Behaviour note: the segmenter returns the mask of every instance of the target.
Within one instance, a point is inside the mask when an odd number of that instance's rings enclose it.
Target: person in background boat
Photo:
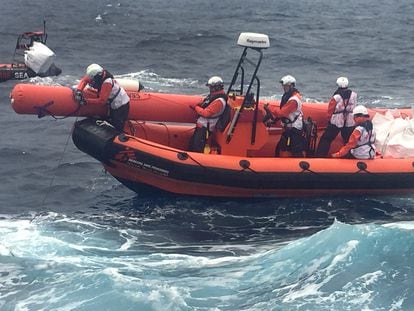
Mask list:
[[[302,134],[303,123],[303,119],[301,95],[296,86],[296,79],[290,75],[286,75],[281,78],[280,82],[284,91],[280,104],[280,107],[269,107],[270,111],[276,118],[281,120],[283,127],[283,132],[275,150],[275,157],[303,157],[305,150],[305,140]]]
[[[373,159],[376,154],[375,142],[376,136],[368,111],[366,107],[362,105],[357,105],[353,110],[353,116],[355,123],[355,128],[351,134],[348,143],[341,148],[338,152],[332,154],[332,157],[337,158],[365,159]]]
[[[209,87],[209,95],[198,105],[189,107],[199,115],[196,124],[196,128],[190,141],[190,145],[189,147],[190,151],[199,152],[204,152],[207,140],[207,135],[211,136],[217,130],[217,126],[227,110],[227,96],[224,90],[224,83],[221,77],[213,76],[208,81],[206,85]]]
[[[316,157],[327,157],[332,142],[340,132],[345,145],[347,143],[355,125],[352,112],[357,103],[357,95],[355,92],[348,88],[349,82],[346,77],[340,77],[335,81],[338,87],[329,102],[328,107],[328,111],[329,121],[324,133],[321,137],[316,153]]]
[[[97,98],[87,98],[85,104],[104,105],[108,105],[109,113],[108,121],[117,129],[122,131],[128,116],[130,99],[123,87],[119,85],[110,72],[106,70],[98,64],[92,64],[87,67],[85,76],[80,81],[75,91],[75,99],[81,103],[83,100],[82,90],[88,85],[97,90],[98,94]]]

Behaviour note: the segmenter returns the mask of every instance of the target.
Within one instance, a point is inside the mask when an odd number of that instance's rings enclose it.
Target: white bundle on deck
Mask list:
[[[24,60],[25,58],[25,64],[37,74],[43,73],[47,73],[46,72],[54,62],[55,58],[55,53],[45,45],[40,42],[35,41],[31,47],[25,53]]]
[[[372,120],[376,135],[376,146],[378,151],[380,151],[383,157],[402,158],[414,157],[414,120],[408,117],[402,117],[396,110],[392,111],[388,110],[385,114],[376,113]]]

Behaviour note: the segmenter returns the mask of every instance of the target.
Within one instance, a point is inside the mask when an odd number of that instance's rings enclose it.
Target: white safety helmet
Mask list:
[[[102,73],[103,72],[103,68],[100,65],[96,64],[92,64],[88,66],[86,70],[86,76],[87,74],[90,78],[94,78],[97,75]]]
[[[347,88],[349,84],[349,82],[347,78],[348,77],[339,77],[336,81],[337,86],[340,88]]]
[[[281,78],[280,82],[283,86],[287,85],[291,85],[291,84],[295,85],[296,83],[296,79],[292,76],[290,75],[286,75]]]
[[[362,105],[357,105],[353,110],[353,112],[352,112],[354,116],[360,115],[363,116],[367,116],[368,118],[369,114],[368,111],[366,107]]]
[[[220,90],[224,88],[224,83],[221,77],[217,76],[214,76],[210,78],[206,84],[206,86],[208,86],[216,90]]]

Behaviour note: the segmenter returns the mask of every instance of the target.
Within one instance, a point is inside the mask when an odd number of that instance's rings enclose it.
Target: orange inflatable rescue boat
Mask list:
[[[151,93],[127,87],[127,91],[131,98],[131,108],[128,122],[122,132],[99,118],[107,113],[104,107],[81,106],[72,99],[71,88],[17,84],[11,94],[12,105],[16,112],[27,114],[62,116],[84,116],[89,117],[75,123],[72,137],[77,148],[100,161],[108,172],[123,184],[139,193],[149,189],[187,195],[242,198],[265,197],[286,197],[334,195],[378,194],[387,195],[414,191],[414,153],[399,157],[380,157],[370,160],[324,158],[315,158],[313,152],[320,136],[327,124],[327,103],[303,103],[303,112],[306,120],[304,133],[307,143],[307,158],[274,158],[274,151],[283,129],[274,125],[268,128],[262,121],[266,113],[263,100],[259,99],[260,83],[257,72],[261,62],[263,49],[269,46],[268,36],[259,34],[241,33],[238,43],[244,48],[228,91],[231,119],[224,130],[215,134],[217,149],[199,153],[187,151],[195,126],[196,115],[190,107],[202,102],[202,96]],[[370,116],[387,116],[387,110],[370,108]],[[339,135],[331,146],[331,152],[337,151],[343,144]],[[397,113],[407,118],[411,117],[411,109],[399,109]],[[256,55],[256,62],[246,59],[248,52]],[[246,66],[254,64],[253,72],[249,76]],[[265,101],[271,106],[279,106],[278,101]],[[387,147],[385,142],[382,151]]]
[[[104,117],[107,113],[107,107],[104,105],[81,105],[74,99],[72,88],[63,86],[35,85],[19,83],[13,89],[10,96],[13,110],[19,114],[32,114],[36,115],[40,118],[45,116],[60,117],[78,117],[99,116]],[[187,107],[193,106],[201,102],[204,97],[197,95],[186,95],[174,94],[152,93],[140,91],[138,84],[131,83],[131,80],[123,79],[116,79],[120,84],[124,86],[130,98],[130,109],[128,119],[135,120],[147,120],[177,122],[194,122],[196,116],[194,112]],[[85,98],[97,96],[93,89],[84,92]]]
[[[0,82],[4,82],[10,80],[21,80],[37,76],[43,77],[52,76],[57,76],[63,71],[55,65],[53,61],[54,57],[54,53],[46,46],[47,36],[45,24],[44,21],[43,31],[30,32],[26,32],[18,36],[12,63],[0,64]]]

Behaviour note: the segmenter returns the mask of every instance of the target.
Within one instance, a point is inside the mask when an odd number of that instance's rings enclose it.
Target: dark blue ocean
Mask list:
[[[98,162],[76,149],[70,137],[74,119],[59,120],[14,114],[8,96],[16,81],[0,83],[0,310],[281,310],[414,310],[414,194],[405,196],[300,198],[290,199],[225,200],[133,193],[107,174]],[[285,74],[294,75],[305,98],[312,101],[327,101],[335,89],[335,78],[345,74],[364,105],[390,108],[414,106],[414,4],[412,0],[388,1],[383,0],[347,1],[328,0],[298,1],[256,0],[222,1],[178,0],[83,0],[76,1],[50,0],[1,0],[0,5],[0,63],[11,62],[17,36],[20,32],[42,30],[43,19],[47,21],[48,45],[57,53],[56,64],[64,71],[60,77],[30,79],[28,83],[75,85],[89,63],[99,63],[116,75],[138,79],[151,91],[197,94],[206,93],[205,81],[212,75],[219,75],[229,83],[242,50],[235,43],[240,32],[258,32],[270,35],[271,47],[265,51],[259,74],[262,86],[261,97],[280,98],[282,91],[277,81]]]

